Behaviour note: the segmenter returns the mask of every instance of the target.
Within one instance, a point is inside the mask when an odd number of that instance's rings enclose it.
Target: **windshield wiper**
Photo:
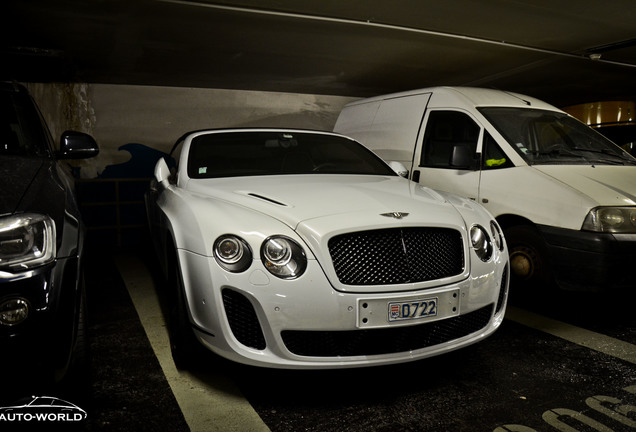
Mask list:
[[[620,161],[604,159],[597,160],[597,162],[611,163],[616,164],[621,164],[625,162],[631,164],[636,164],[636,160],[630,158],[616,152],[610,149],[593,149],[579,148],[577,147],[572,150],[583,151],[593,153],[601,154],[613,157],[620,159]]]
[[[578,154],[568,149],[558,148],[553,147],[546,150],[534,150],[530,152],[534,155],[545,156],[571,156],[586,159],[583,155]]]

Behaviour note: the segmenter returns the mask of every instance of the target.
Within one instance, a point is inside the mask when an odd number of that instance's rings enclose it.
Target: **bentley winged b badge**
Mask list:
[[[387,213],[383,213],[379,215],[387,217],[392,217],[397,219],[401,219],[409,215],[409,213],[399,212],[391,212]]]

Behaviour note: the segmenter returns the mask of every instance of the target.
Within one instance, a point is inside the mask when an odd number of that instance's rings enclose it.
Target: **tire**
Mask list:
[[[547,246],[540,233],[535,227],[528,225],[519,225],[510,227],[505,230],[505,237],[509,248],[512,282],[511,284],[514,290],[530,291],[534,292],[551,288],[555,285],[552,271],[549,260],[548,250]]]
[[[192,327],[189,320],[189,315],[186,306],[183,283],[178,264],[175,262],[173,275],[170,279],[171,299],[168,327],[172,357],[177,369],[184,370],[190,369],[194,364],[201,344],[195,338]]]
[[[90,364],[90,355],[89,342],[87,332],[87,302],[85,285],[83,275],[80,275],[80,281],[77,320],[73,331],[74,337],[73,344],[67,361],[60,367],[55,369],[53,373],[53,380],[54,384],[64,391],[79,395],[87,395],[89,390]]]

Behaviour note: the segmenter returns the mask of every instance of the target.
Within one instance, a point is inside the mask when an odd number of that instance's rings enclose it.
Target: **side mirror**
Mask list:
[[[450,167],[460,169],[476,170],[478,166],[478,158],[476,159],[474,154],[468,146],[464,145],[455,145],[452,149],[450,160]]]
[[[402,163],[395,161],[390,161],[388,164],[390,168],[400,176],[406,178],[408,178],[409,171],[406,168]]]
[[[99,149],[96,142],[92,136],[84,133],[73,131],[66,131],[61,135],[60,142],[60,149],[57,153],[57,157],[60,159],[81,159],[93,157],[99,154]]]
[[[165,186],[169,181],[170,174],[170,170],[164,158],[162,156],[157,162],[155,166],[154,173],[155,178],[158,183]]]

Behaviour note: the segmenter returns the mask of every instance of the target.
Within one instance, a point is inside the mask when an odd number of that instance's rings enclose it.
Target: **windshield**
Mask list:
[[[44,129],[38,113],[28,96],[22,93],[14,92],[0,92],[0,155],[24,156],[29,157],[47,157],[49,153],[49,140],[48,131]]]
[[[480,108],[479,110],[523,158],[530,164],[612,164],[619,165],[636,164],[635,159],[601,134],[566,114],[552,111],[534,109],[512,108]]]
[[[344,137],[306,132],[258,131],[211,133],[195,137],[190,146],[187,169],[189,178],[208,178],[245,176],[300,174],[340,174],[397,175],[381,159],[360,144]]]

